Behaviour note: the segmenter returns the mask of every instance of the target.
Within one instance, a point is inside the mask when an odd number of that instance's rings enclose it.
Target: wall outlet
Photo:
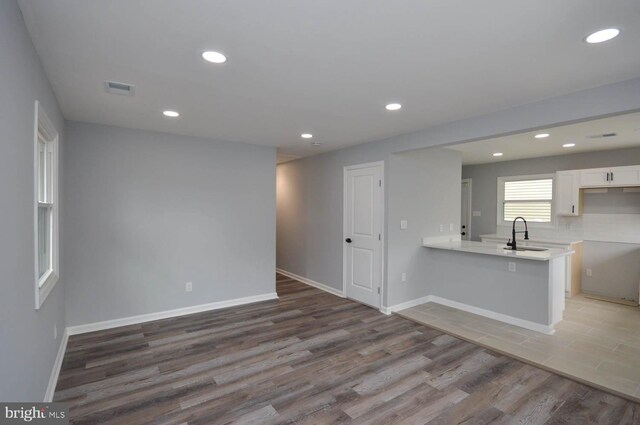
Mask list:
[[[444,225],[442,224],[440,224],[439,229],[440,232],[444,232]]]
[[[54,324],[53,334],[54,338],[55,341],[57,338],[58,331],[57,328],[57,324]]]
[[[193,286],[192,282],[186,282],[185,287],[185,292],[192,292],[192,288]]]
[[[402,282],[406,282],[407,278],[406,277],[406,272],[402,272],[401,275],[401,280]]]
[[[592,269],[588,268],[586,270],[586,274],[588,277],[592,277],[593,273],[592,274]]]
[[[472,212],[472,216],[475,217],[479,217],[481,216],[481,212],[482,211],[476,210]]]
[[[401,220],[400,223],[400,229],[407,229],[408,225],[408,221],[406,220]]]
[[[511,272],[516,272],[516,263],[514,262],[509,262],[508,265],[508,271]]]

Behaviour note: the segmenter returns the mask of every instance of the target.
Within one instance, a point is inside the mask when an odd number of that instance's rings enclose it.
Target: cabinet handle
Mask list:
[[[614,179],[614,173],[612,172],[610,173],[611,177],[611,180],[613,183]]]
[[[575,205],[572,205],[572,213],[575,213]]]
[[[609,180],[609,172],[607,172],[606,179],[607,183]]]

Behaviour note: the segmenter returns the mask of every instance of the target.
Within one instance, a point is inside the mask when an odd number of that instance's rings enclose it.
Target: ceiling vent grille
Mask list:
[[[135,92],[135,86],[130,84],[112,81],[104,81],[106,93],[128,96],[133,96]]]
[[[617,136],[617,133],[613,132],[610,133],[598,134],[587,136],[588,138],[593,139],[604,138],[613,137]]]

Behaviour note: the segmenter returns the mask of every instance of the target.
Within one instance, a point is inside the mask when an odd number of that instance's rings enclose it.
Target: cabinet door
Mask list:
[[[614,186],[635,186],[640,185],[640,166],[630,166],[628,167],[615,167],[611,168],[612,180],[611,184]]]
[[[580,187],[597,187],[610,186],[610,182],[608,177],[610,170],[609,168],[604,168],[600,169],[588,169],[580,171]]]
[[[555,204],[556,208],[556,214],[563,216],[578,216],[580,213],[578,171],[559,171],[556,175],[556,200]]]

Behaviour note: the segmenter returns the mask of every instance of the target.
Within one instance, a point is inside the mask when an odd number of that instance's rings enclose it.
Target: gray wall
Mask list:
[[[297,179],[288,188],[288,203],[297,207],[288,217],[278,217],[277,258],[278,267],[336,288],[342,288],[342,184],[344,166],[387,159],[389,154],[415,149],[445,145],[549,127],[554,125],[640,109],[640,78],[624,82],[587,90],[482,116],[467,119],[409,134],[317,155],[278,165],[278,178]]]
[[[20,11],[14,0],[0,1],[0,127],[2,134],[0,145],[0,241],[0,293],[0,401],[42,401],[44,396],[64,328],[64,272],[39,311],[35,311],[34,290],[34,146],[34,101],[39,100],[61,136],[60,155],[64,155],[64,121],[42,67],[25,27]],[[54,324],[58,329],[58,338],[53,338]]]
[[[479,240],[479,235],[496,233],[497,178],[503,176],[510,176],[554,173],[559,170],[566,170],[631,165],[640,164],[640,148],[624,149],[592,152],[521,160],[498,162],[486,164],[464,166],[462,170],[463,178],[472,178],[472,210],[481,212],[481,217],[472,217],[471,235],[473,240]],[[585,212],[589,212],[589,205],[585,205]],[[595,199],[598,195],[587,195]]]
[[[549,325],[549,284],[550,262],[501,257],[432,249],[425,249],[424,261],[432,265],[425,277],[430,290],[430,294],[450,300],[519,318]],[[516,273],[507,271],[509,262],[516,262]]]
[[[422,237],[457,236],[460,225],[461,167],[461,153],[452,150],[437,148],[430,148],[389,156],[389,167],[387,172],[388,216],[387,242],[388,250],[386,270],[387,272],[385,305],[391,306],[432,294],[435,282],[431,279],[439,266],[431,260],[428,250],[422,247]],[[407,229],[400,229],[400,220],[407,220]],[[401,281],[402,272],[408,273],[406,282]],[[444,227],[444,232],[439,232],[441,223]],[[451,223],[454,230],[449,232]]]
[[[583,256],[582,277],[582,290],[586,293],[623,299],[637,301],[640,282],[640,245],[590,241],[585,243]],[[587,276],[586,271],[587,267],[592,270],[592,276]]]
[[[275,292],[275,149],[244,144],[224,142],[106,126],[67,122],[67,154],[65,158],[66,221],[67,325],[77,325]],[[185,293],[185,284],[193,281],[193,292]]]

